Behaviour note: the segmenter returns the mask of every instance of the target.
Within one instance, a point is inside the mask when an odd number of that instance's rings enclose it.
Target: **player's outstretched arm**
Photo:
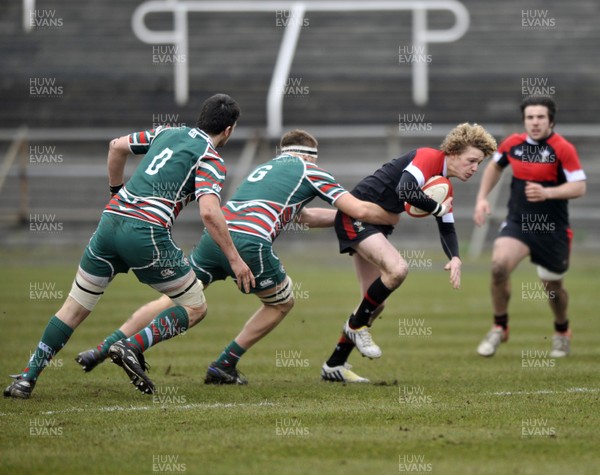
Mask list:
[[[109,185],[111,189],[111,194],[117,191],[123,185],[124,179],[124,170],[128,155],[131,153],[129,147],[128,136],[123,136],[110,141],[107,161],[108,171]]]
[[[503,169],[496,162],[491,161],[486,168],[483,174],[476,200],[473,218],[476,225],[480,226],[484,224],[487,216],[491,215],[491,209],[487,198],[492,189],[494,188],[500,179]]]
[[[398,214],[388,212],[379,206],[373,203],[360,200],[349,193],[346,193],[338,198],[333,205],[344,213],[358,220],[372,224],[393,225],[397,224],[399,218]]]
[[[310,228],[317,228],[332,227],[334,224],[335,216],[337,211],[335,209],[319,208],[303,208],[298,217],[298,222],[305,224]]]
[[[232,269],[236,277],[238,287],[247,293],[255,286],[255,279],[250,269],[240,256],[232,241],[226,222],[221,210],[219,198],[213,194],[204,194],[199,198],[200,212],[201,217],[210,235],[219,246],[227,258]]]

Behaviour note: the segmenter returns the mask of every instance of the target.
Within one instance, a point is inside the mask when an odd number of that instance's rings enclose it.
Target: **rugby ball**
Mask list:
[[[437,202],[441,204],[449,197],[453,196],[453,188],[451,182],[445,177],[437,175],[432,177],[423,185],[422,189],[425,194]],[[406,202],[405,203],[405,212],[412,217],[419,218],[428,216],[432,214],[415,207]]]

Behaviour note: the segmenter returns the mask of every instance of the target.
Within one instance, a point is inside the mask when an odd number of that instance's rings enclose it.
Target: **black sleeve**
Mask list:
[[[437,202],[429,197],[423,192],[416,179],[411,173],[404,171],[396,188],[397,193],[400,201],[404,202],[405,201],[411,205],[428,213],[432,213],[438,209],[439,205]]]
[[[459,254],[458,240],[455,228],[454,223],[449,223],[443,222],[442,218],[436,218],[438,226],[442,247],[445,253],[450,260],[453,257],[460,257]]]

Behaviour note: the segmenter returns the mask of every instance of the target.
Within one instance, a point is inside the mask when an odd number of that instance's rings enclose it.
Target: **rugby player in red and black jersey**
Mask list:
[[[571,334],[567,315],[568,295],[563,285],[563,280],[568,268],[572,234],[569,223],[568,200],[584,196],[586,189],[586,177],[579,160],[575,147],[563,137],[553,131],[555,122],[556,106],[552,98],[540,97],[527,97],[520,105],[526,133],[512,135],[503,141],[483,175],[474,212],[474,222],[481,226],[491,211],[487,196],[498,182],[504,169],[508,166],[512,167],[513,176],[507,217],[494,244],[492,259],[492,276],[491,289],[494,317],[494,325],[476,350],[482,356],[493,356],[501,342],[507,341],[509,333],[508,318],[508,306],[511,293],[510,274],[525,257],[529,256],[531,262],[537,265],[537,271],[553,313],[555,333],[550,357],[563,357],[569,355]]]
[[[429,178],[438,174],[448,178],[454,177],[464,182],[471,178],[484,158],[491,155],[496,149],[496,141],[484,128],[476,124],[464,123],[454,128],[445,138],[439,149],[419,148],[387,163],[359,183],[351,193],[359,199],[376,203],[386,210],[396,213],[403,213],[405,202],[436,216],[443,250],[450,260],[444,268],[450,272],[450,283],[456,290],[460,287],[461,271],[457,236],[455,231],[451,197],[441,204],[426,196],[421,188]],[[399,287],[407,276],[409,266],[398,251],[387,239],[393,230],[393,226],[372,225],[358,221],[338,211],[335,223],[341,253],[350,253],[354,259],[355,271],[364,297],[346,322],[341,336],[332,355],[322,367],[321,375],[324,380],[347,382],[368,382],[366,378],[360,377],[350,370],[347,360],[355,345],[364,356],[375,358],[381,357],[381,349],[373,342],[369,329],[373,321],[383,310],[385,301],[393,291]]]

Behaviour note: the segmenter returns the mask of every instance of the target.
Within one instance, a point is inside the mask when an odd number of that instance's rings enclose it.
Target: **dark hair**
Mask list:
[[[554,100],[549,97],[545,96],[530,96],[525,98],[522,102],[520,106],[523,121],[525,118],[525,108],[529,106],[539,105],[540,106],[545,106],[548,111],[549,120],[553,125],[555,121],[556,107]]]
[[[241,113],[240,108],[236,101],[226,94],[216,94],[206,99],[203,105],[196,126],[205,132],[210,135],[217,135],[225,130],[227,127],[232,126],[236,123]]]
[[[295,146],[317,147],[318,143],[317,139],[306,131],[299,129],[294,130],[290,131],[283,135],[280,142],[280,147],[292,146],[297,145]]]

